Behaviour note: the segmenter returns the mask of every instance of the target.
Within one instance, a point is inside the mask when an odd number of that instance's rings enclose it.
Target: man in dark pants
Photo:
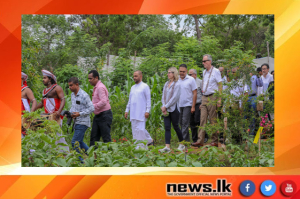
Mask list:
[[[179,71],[180,77],[178,81],[181,87],[180,97],[179,102],[180,112],[180,116],[179,120],[183,137],[184,140],[190,142],[189,127],[191,113],[195,113],[195,108],[197,97],[197,86],[194,78],[191,77],[187,75],[187,67],[184,63],[179,66]]]
[[[198,78],[197,77],[197,71],[194,69],[190,69],[188,75],[194,78],[197,85],[197,98],[195,108],[195,112],[193,113],[191,113],[190,124],[191,129],[192,133],[192,138],[193,142],[197,142],[198,138],[198,128],[200,125],[200,110],[199,108],[201,104],[202,93],[201,90],[202,84],[202,80]]]
[[[99,75],[97,71],[95,70],[91,70],[88,75],[89,82],[93,87],[94,85],[92,100],[93,106],[94,104],[95,112],[94,110],[95,116],[93,122],[90,141],[90,146],[96,145],[95,144],[95,142],[100,141],[101,136],[104,142],[111,142],[111,137],[110,133],[111,129],[111,125],[113,117],[108,97],[108,93],[107,89],[103,83],[99,80]]]

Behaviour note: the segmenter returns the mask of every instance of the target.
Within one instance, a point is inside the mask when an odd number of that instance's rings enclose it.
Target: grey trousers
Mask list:
[[[183,141],[184,140],[189,142],[190,141],[189,128],[191,113],[191,106],[186,106],[188,107],[180,107],[180,115],[179,122],[180,124],[183,137]]]

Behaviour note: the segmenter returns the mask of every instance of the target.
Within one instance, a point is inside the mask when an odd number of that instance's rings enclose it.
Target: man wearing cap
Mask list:
[[[46,70],[42,70],[43,78],[43,83],[46,87],[43,91],[43,96],[42,100],[43,101],[38,104],[36,109],[38,109],[44,107],[45,113],[55,114],[55,119],[58,120],[61,118],[61,121],[60,126],[62,126],[62,122],[63,116],[60,115],[64,107],[65,103],[65,98],[63,90],[58,84],[57,86],[57,80],[55,75],[54,75],[50,72]],[[57,143],[63,143],[67,144],[65,140],[65,138],[61,138]],[[65,146],[68,152],[70,147],[66,146]],[[58,132],[57,135],[61,136]]]
[[[32,102],[31,112],[33,112],[35,110],[36,106],[36,100],[32,91],[27,85],[27,81],[28,77],[25,73],[21,72],[21,112],[22,116],[24,114],[23,111],[27,111],[30,112],[30,102]],[[22,131],[22,138],[26,135],[25,131]]]
[[[207,54],[203,56],[203,60],[202,62],[203,64],[206,69],[203,71],[202,90],[203,93],[201,107],[200,105],[201,110],[200,127],[204,127],[206,125],[208,116],[209,116],[210,121],[211,125],[216,123],[217,113],[217,107],[221,107],[221,98],[218,99],[215,95],[216,92],[222,92],[222,79],[220,71],[213,66],[212,65],[212,59],[211,55]],[[204,145],[205,132],[204,129],[200,128],[198,134],[198,138],[197,142],[196,142],[191,145],[199,147]],[[212,135],[212,141],[210,145],[213,146],[218,146],[218,134],[219,133],[215,132]],[[209,103],[211,102],[209,101],[216,102],[217,102],[217,105]]]

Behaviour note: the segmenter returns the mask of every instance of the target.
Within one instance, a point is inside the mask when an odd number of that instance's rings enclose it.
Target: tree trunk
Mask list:
[[[200,44],[201,42],[201,32],[199,28],[198,16],[196,15],[192,15],[194,19],[196,27],[197,39],[199,42]]]

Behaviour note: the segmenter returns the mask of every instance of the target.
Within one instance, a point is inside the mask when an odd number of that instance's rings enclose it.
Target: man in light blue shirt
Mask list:
[[[73,147],[73,149],[74,147],[79,154],[80,152],[79,148],[85,152],[90,148],[83,142],[85,132],[91,125],[90,118],[90,114],[94,112],[94,106],[88,94],[79,87],[79,82],[77,77],[73,77],[68,80],[69,88],[72,92],[71,96],[72,106],[70,110],[72,114],[72,116],[75,120],[74,126],[75,131],[71,142]],[[78,158],[82,161],[83,161],[82,157]],[[79,144],[79,147],[77,147],[77,144]]]
[[[184,140],[189,142],[190,141],[189,130],[189,126],[191,114],[195,112],[195,108],[197,97],[197,85],[195,79],[192,77],[187,75],[187,67],[185,64],[181,64],[179,67],[180,78],[178,80],[181,87],[181,92],[179,101],[180,113],[180,117],[179,121]]]

